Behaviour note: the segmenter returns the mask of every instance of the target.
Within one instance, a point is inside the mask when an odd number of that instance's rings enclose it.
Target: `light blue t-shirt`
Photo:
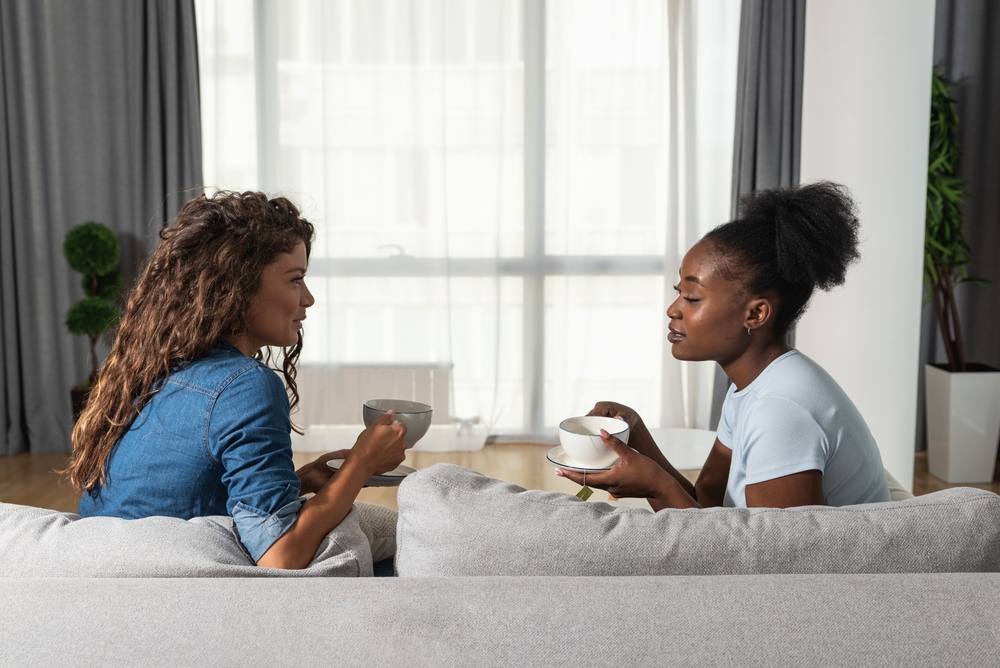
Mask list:
[[[835,506],[890,501],[888,486],[877,445],[862,416],[846,394],[826,371],[798,350],[792,350],[775,360],[747,387],[738,392],[731,385],[724,402],[717,436],[721,443],[732,450],[732,461],[723,505],[727,507],[746,507],[745,486],[805,471],[818,470],[823,474],[822,483],[825,504]]]

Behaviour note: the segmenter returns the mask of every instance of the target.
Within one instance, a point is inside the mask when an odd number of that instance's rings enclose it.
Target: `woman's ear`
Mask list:
[[[753,330],[762,328],[772,320],[775,312],[772,302],[767,298],[762,297],[750,301],[747,308],[744,325],[748,330]]]

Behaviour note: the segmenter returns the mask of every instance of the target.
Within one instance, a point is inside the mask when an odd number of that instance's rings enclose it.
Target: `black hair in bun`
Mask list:
[[[778,188],[751,192],[741,198],[740,218],[717,227],[704,236],[724,258],[724,271],[743,282],[749,292],[758,295],[772,294],[777,298],[776,335],[783,337],[803,313],[815,288],[827,290],[844,282],[847,268],[860,257],[858,250],[859,223],[856,214],[856,207],[846,186],[822,181],[794,188]]]

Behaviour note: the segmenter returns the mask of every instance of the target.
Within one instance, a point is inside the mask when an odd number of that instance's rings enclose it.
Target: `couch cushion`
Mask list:
[[[815,506],[791,509],[742,509],[666,510],[656,513],[598,502],[584,502],[569,494],[531,491],[453,465],[439,464],[410,475],[400,487],[396,565],[399,576],[486,575],[680,575],[783,573],[911,573],[1000,571],[1000,496],[973,488],[956,488],[902,501],[835,508]]]
[[[162,517],[128,520],[106,517],[81,518],[74,514],[10,504],[0,503],[0,577],[187,577],[372,576],[372,563],[368,542],[358,523],[355,509],[323,540],[310,566],[300,571],[256,567],[235,538],[232,518],[227,516],[195,518],[190,520]]]
[[[657,667],[822,667],[992,666],[1000,653],[1000,574],[779,575],[604,578],[599,577],[351,578],[301,580],[245,579],[0,579],[0,666],[98,666],[102,668],[278,666],[432,666]]]

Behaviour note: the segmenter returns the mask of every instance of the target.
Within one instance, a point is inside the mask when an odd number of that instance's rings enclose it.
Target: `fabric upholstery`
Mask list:
[[[232,518],[225,516],[197,518],[189,520],[161,517],[128,520],[106,517],[81,518],[74,514],[11,504],[0,503],[0,578],[47,577],[141,578],[146,577],[223,577],[372,576],[372,560],[368,541],[358,524],[358,513],[355,509],[323,540],[310,566],[301,570],[286,570],[257,567],[246,554],[234,535]]]
[[[888,470],[885,470],[885,474],[889,489],[891,501],[900,501],[914,498],[914,495],[900,483],[896,480]]]
[[[598,502],[584,502],[568,494],[526,490],[454,465],[439,464],[410,475],[400,486],[396,565],[399,576],[547,575],[703,575],[778,573],[903,573],[1000,571],[1000,497],[983,489],[955,488],[903,501],[835,508],[815,506],[785,510],[720,508],[699,510],[666,510],[656,513]]]
[[[356,501],[354,505],[358,513],[358,520],[361,530],[367,538],[371,549],[373,563],[394,557],[396,542],[397,510],[378,504]]]
[[[0,579],[0,664],[15,666],[203,666],[529,666],[548,667],[613,666],[782,666],[992,666],[1000,655],[997,631],[1000,626],[1000,574],[893,574],[889,575],[791,575],[692,577],[596,578],[536,577],[314,579],[310,580],[236,579]]]

